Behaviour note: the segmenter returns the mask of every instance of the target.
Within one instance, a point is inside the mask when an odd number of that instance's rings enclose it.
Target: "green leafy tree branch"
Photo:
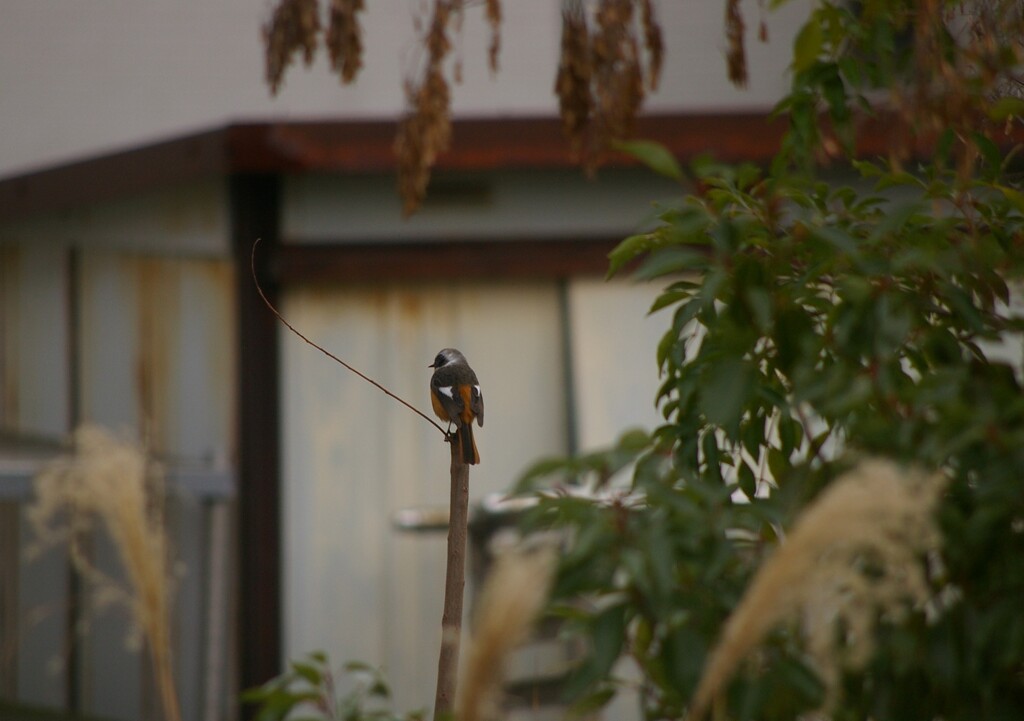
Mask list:
[[[1016,139],[1024,18],[1021,3],[869,2],[819,2],[795,41],[791,92],[776,109],[790,118],[790,130],[772,167],[730,167],[703,161],[684,171],[662,149],[641,142],[622,146],[660,173],[692,182],[691,192],[661,212],[658,227],[625,240],[610,257],[612,274],[639,260],[636,277],[668,283],[652,308],[670,321],[656,354],[662,381],[656,402],[666,422],[646,437],[631,433],[615,448],[578,459],[540,462],[523,480],[523,489],[607,478],[632,463],[627,487],[593,498],[543,492],[527,527],[556,526],[572,538],[555,584],[555,608],[591,649],[567,684],[581,708],[601,707],[624,685],[614,674],[619,659],[630,658],[641,670],[640,702],[647,718],[680,718],[690,707],[712,649],[755,575],[804,511],[858,459],[876,455],[949,477],[934,515],[943,540],[940,550],[917,553],[930,595],[926,603],[891,598],[872,610],[878,622],[854,632],[835,624],[838,676],[829,676],[808,650],[812,640],[798,621],[776,624],[715,703],[715,718],[785,719],[822,708],[837,719],[1017,718],[1024,715],[1024,621],[1017,609],[1024,590],[1024,400],[1018,369],[992,354],[995,343],[1008,343],[1020,353],[1024,322],[1011,313],[1012,290],[1024,271],[1024,220]],[[889,156],[869,160],[855,155],[864,124],[891,123]],[[892,574],[884,559],[867,550],[854,558],[865,584]],[[852,663],[853,652],[870,632],[870,658]]]

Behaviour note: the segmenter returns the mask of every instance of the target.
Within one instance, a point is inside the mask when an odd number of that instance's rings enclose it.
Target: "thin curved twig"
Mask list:
[[[268,299],[258,281],[255,269],[255,251],[261,239],[257,238],[252,247],[250,262],[250,270],[256,288],[262,300],[274,315],[293,333],[304,341],[342,366],[377,388],[385,394],[402,404],[429,422],[447,438],[448,434],[439,424],[421,411],[400,397],[393,393],[384,386],[361,372],[308,338],[289,323]]]

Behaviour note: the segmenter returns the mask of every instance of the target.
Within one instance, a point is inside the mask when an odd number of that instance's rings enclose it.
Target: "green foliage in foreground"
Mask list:
[[[795,45],[792,93],[780,106],[793,123],[782,153],[770,170],[697,163],[688,174],[646,143],[624,148],[669,177],[690,177],[694,192],[661,212],[657,228],[625,240],[611,256],[611,273],[639,261],[635,276],[667,283],[651,310],[665,315],[668,327],[655,355],[662,382],[656,402],[666,422],[647,437],[630,433],[619,447],[574,460],[541,462],[523,481],[524,490],[602,477],[635,462],[627,492],[594,500],[572,494],[543,494],[526,527],[559,527],[573,539],[559,570],[554,611],[567,617],[567,629],[589,639],[590,653],[570,681],[569,694],[585,708],[603,705],[619,691],[615,665],[626,656],[641,670],[640,701],[647,718],[683,717],[711,650],[756,569],[800,511],[856,457],[873,454],[948,472],[952,479],[937,514],[945,545],[937,558],[922,558],[936,602],[898,618],[880,617],[871,663],[843,675],[833,719],[1024,719],[1024,397],[1017,372],[994,352],[996,342],[1008,341],[1019,365],[1024,321],[1009,314],[1010,288],[1024,273],[1024,200],[1004,123],[1013,124],[1021,102],[1001,92],[1020,58],[1020,8],[1004,1],[982,5],[998,16],[977,36],[954,37],[954,5],[902,2],[819,3]],[[716,712],[735,719],[791,719],[820,707],[827,697],[796,625],[778,628],[738,672]],[[924,159],[905,160],[912,147],[893,151],[903,162],[854,160],[824,179],[807,168],[834,131],[834,151],[852,149],[856,114],[879,87],[892,92],[901,123],[935,136]],[[882,572],[866,560],[864,574]]]
[[[667,177],[688,181],[691,193],[662,211],[657,228],[625,240],[610,257],[612,274],[638,263],[637,277],[667,284],[651,310],[665,316],[667,329],[654,357],[663,382],[655,400],[665,422],[651,433],[629,432],[616,447],[577,458],[541,461],[522,480],[521,491],[597,481],[601,495],[541,492],[524,528],[558,528],[569,540],[556,577],[552,609],[590,650],[568,680],[566,692],[585,713],[603,707],[627,685],[638,690],[642,712],[650,719],[685,717],[714,645],[757,570],[801,512],[858,457],[875,454],[950,475],[936,518],[944,539],[941,552],[920,559],[933,601],[895,615],[879,610],[869,662],[848,666],[833,689],[815,668],[799,624],[780,624],[746,660],[711,713],[717,719],[795,719],[827,704],[830,717],[844,721],[1024,719],[1024,613],[1024,402],[1018,370],[1000,359],[995,343],[1008,342],[1020,364],[1024,323],[1009,312],[1011,290],[1024,276],[1024,195],[1011,135],[1024,109],[1019,93],[1024,18],[1019,0],[920,3],[909,0],[819,1],[794,42],[791,93],[778,105],[791,127],[778,157],[769,169],[702,162],[682,169],[665,150],[639,141],[621,146]],[[338,700],[324,657],[314,656],[246,697],[260,705],[262,720],[310,711],[310,718],[393,719],[381,704],[389,694],[379,675]],[[881,100],[892,128],[890,155],[879,162],[854,157],[858,123]],[[887,572],[876,558],[864,557],[859,569],[867,580]],[[639,670],[639,681],[617,679],[618,663],[628,657]],[[608,478],[631,467],[627,488],[612,490]],[[837,649],[853,645],[849,629],[836,627]],[[826,156],[835,163],[827,175],[819,169]]]
[[[263,685],[243,692],[242,701],[257,706],[256,721],[391,721],[421,721],[426,716],[422,713],[397,714],[389,710],[391,691],[379,670],[364,663],[352,662],[345,664],[344,669],[349,690],[342,692],[327,656],[321,652],[314,652],[303,660],[290,662],[288,670]]]

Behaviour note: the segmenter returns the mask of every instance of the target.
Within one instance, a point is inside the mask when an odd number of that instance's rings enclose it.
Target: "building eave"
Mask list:
[[[240,173],[297,174],[314,172],[387,173],[395,171],[395,121],[307,121],[299,122],[257,122],[232,124],[0,179],[0,221],[42,213],[52,213],[180,183]],[[577,165],[556,118],[525,118],[456,119],[451,149],[438,158],[436,170],[477,171],[566,168]],[[786,124],[784,120],[772,120],[763,112],[705,113],[645,116],[638,123],[636,136],[661,142],[683,161],[708,153],[723,161],[767,161],[776,152]],[[622,156],[610,158],[610,165],[629,164],[629,159]]]

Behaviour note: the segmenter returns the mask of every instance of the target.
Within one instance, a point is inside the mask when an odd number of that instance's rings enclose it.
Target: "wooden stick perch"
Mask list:
[[[386,388],[308,338],[291,325],[268,299],[259,283],[255,268],[255,254],[259,239],[253,243],[250,260],[250,269],[255,286],[265,305],[289,330],[308,344],[411,410],[442,432],[449,443],[451,452],[451,483],[449,525],[444,602],[442,620],[442,636],[439,657],[434,719],[438,721],[451,717],[456,692],[463,607],[468,526],[469,466],[463,462],[458,444],[453,442],[453,437],[431,418]]]
[[[434,712],[434,721],[441,721],[451,717],[456,692],[462,624],[467,540],[468,532],[469,466],[463,462],[457,443],[451,443],[451,482],[449,528],[447,542],[447,563],[442,620],[442,629]]]

